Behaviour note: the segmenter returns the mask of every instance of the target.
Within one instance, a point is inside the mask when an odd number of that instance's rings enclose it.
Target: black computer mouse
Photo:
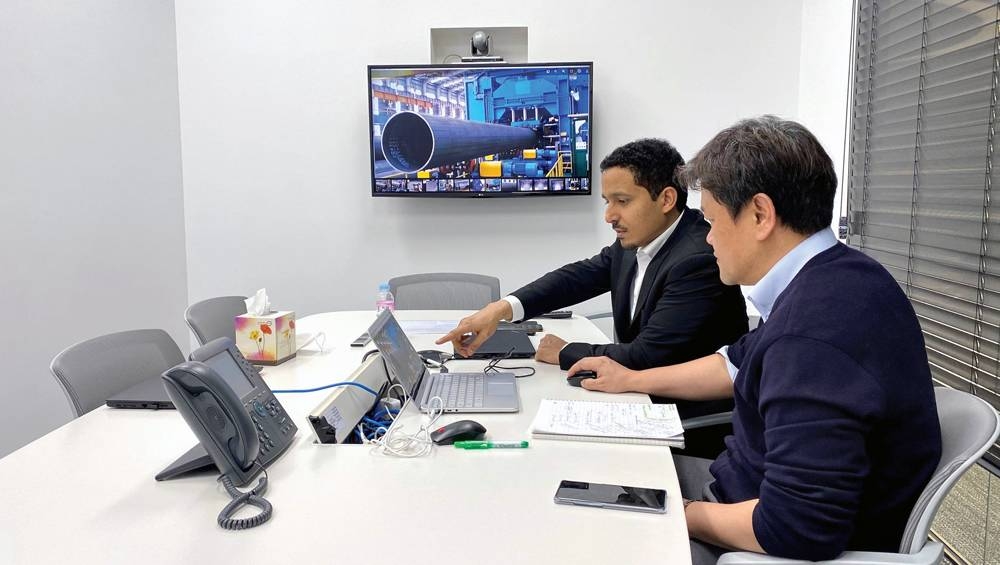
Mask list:
[[[582,381],[586,379],[590,379],[598,377],[594,371],[586,370],[582,370],[572,375],[567,377],[567,383],[572,386],[578,387],[582,387]]]
[[[457,441],[476,440],[481,439],[485,436],[486,428],[479,423],[471,420],[461,420],[446,425],[430,433],[430,437],[433,442],[438,445],[450,445]]]

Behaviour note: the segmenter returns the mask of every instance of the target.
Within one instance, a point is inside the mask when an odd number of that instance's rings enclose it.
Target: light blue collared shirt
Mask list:
[[[807,262],[820,253],[834,246],[838,242],[831,229],[823,229],[802,241],[775,264],[747,294],[747,298],[760,314],[762,322],[766,322],[777,299]],[[725,360],[731,380],[735,380],[738,368],[730,362],[728,355],[728,346],[724,346],[717,351]]]

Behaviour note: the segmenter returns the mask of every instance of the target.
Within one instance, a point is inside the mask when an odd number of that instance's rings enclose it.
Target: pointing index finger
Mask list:
[[[454,342],[460,339],[463,334],[460,328],[461,327],[457,327],[434,342],[439,345],[449,342]]]

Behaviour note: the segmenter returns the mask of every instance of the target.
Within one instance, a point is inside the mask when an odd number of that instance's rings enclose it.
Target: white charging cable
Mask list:
[[[428,422],[420,426],[419,430],[413,433],[403,432],[404,425],[399,423],[395,417],[390,414],[393,423],[388,428],[380,427],[376,429],[375,439],[364,441],[373,447],[374,451],[387,455],[405,458],[421,457],[430,454],[434,445],[430,437],[430,430],[443,412],[443,401],[440,397],[436,396],[430,399],[428,414],[430,418]],[[389,391],[396,387],[403,391],[404,399],[401,411],[405,410],[411,399],[401,385],[395,384],[390,387]],[[363,423],[361,436],[365,438]]]
[[[300,345],[296,348],[296,352],[301,350],[310,344],[315,343],[321,353],[325,351],[325,332],[320,331],[311,337],[306,341]]]

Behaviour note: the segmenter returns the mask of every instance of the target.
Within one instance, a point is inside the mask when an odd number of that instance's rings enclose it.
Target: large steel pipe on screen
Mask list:
[[[407,111],[397,113],[389,118],[382,130],[381,143],[386,160],[399,171],[410,173],[511,150],[534,148],[537,142],[536,134],[531,129],[424,115]]]

